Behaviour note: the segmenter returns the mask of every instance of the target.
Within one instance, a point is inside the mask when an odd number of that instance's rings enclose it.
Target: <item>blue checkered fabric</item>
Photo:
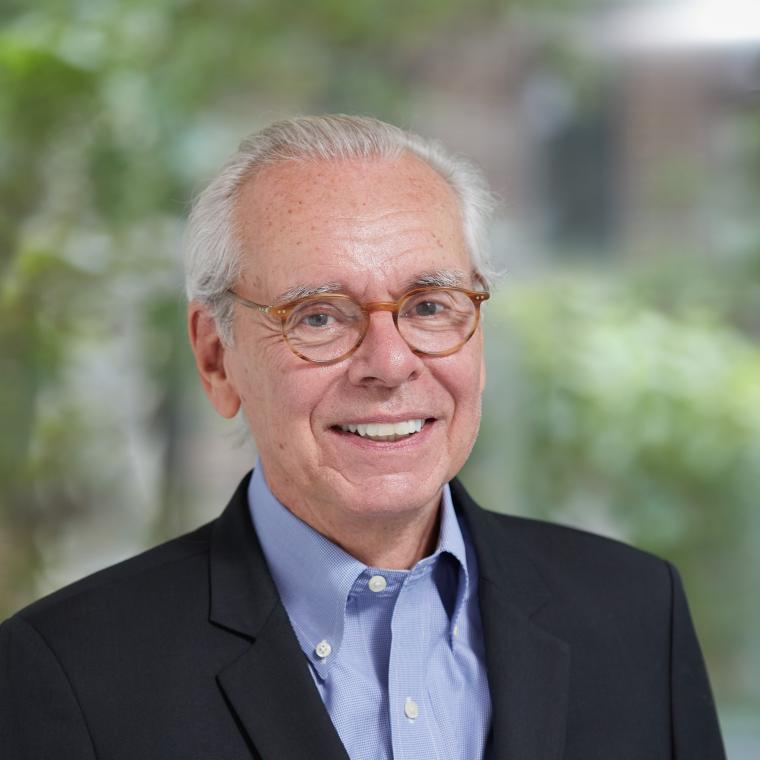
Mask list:
[[[271,572],[318,689],[351,760],[476,760],[482,757],[490,725],[491,703],[486,674],[482,629],[477,597],[477,561],[472,545],[454,510],[448,486],[443,491],[439,541],[435,552],[407,571],[367,567],[297,518],[272,495],[258,462],[248,492],[252,518]]]

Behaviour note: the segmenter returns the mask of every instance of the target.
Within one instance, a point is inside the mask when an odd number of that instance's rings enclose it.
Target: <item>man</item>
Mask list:
[[[483,252],[483,224],[489,197],[475,170],[436,145],[372,119],[338,116],[280,122],[249,139],[197,202],[191,219],[188,250],[189,334],[201,381],[215,409],[226,418],[243,412],[257,444],[259,460],[218,521],[58,592],[7,620],[1,629],[0,754],[4,758],[420,758],[535,760],[641,759],[716,760],[724,756],[707,678],[677,573],[667,563],[611,541],[569,529],[483,512],[455,479],[476,438],[485,373],[479,315],[490,273]]]

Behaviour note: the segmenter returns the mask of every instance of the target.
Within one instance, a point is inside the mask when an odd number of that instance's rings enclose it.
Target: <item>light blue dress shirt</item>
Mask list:
[[[439,541],[435,552],[407,571],[380,569],[366,566],[293,515],[271,494],[258,461],[248,491],[251,515],[269,567],[320,694],[351,760],[477,760],[483,756],[491,719],[491,703],[486,673],[483,639],[477,593],[477,562],[473,548],[455,513],[448,485],[443,491]]]

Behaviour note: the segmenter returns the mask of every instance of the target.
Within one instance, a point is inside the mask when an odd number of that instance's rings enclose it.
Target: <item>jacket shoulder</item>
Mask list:
[[[45,596],[17,612],[14,616],[22,619],[36,628],[40,626],[44,627],[47,621],[65,616],[78,608],[86,608],[96,604],[101,600],[133,595],[137,596],[151,588],[158,588],[175,578],[187,578],[189,574],[197,577],[198,573],[206,574],[208,550],[213,526],[212,522],[193,531],[168,541],[134,556],[98,571]]]
[[[618,539],[601,535],[588,530],[559,523],[555,523],[533,518],[505,515],[478,508],[499,526],[498,531],[509,533],[520,541],[523,546],[529,547],[540,556],[545,555],[564,563],[569,562],[571,567],[576,563],[583,567],[596,566],[598,570],[610,563],[621,566],[641,567],[653,564],[659,566],[664,562],[661,558],[647,551],[637,548]]]
[[[676,571],[668,562],[652,554],[612,538],[601,536],[582,529],[530,518],[502,514],[486,510],[476,504],[460,484],[451,487],[455,498],[462,507],[478,551],[478,560],[487,575],[504,578],[513,576],[516,569],[529,564],[552,592],[581,603],[585,600],[592,604],[605,600],[614,606],[619,602],[627,604],[640,603],[644,608],[654,603],[668,606]]]

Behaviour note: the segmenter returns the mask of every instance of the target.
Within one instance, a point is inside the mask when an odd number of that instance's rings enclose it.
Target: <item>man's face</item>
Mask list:
[[[341,521],[409,515],[437,507],[441,487],[463,466],[477,434],[484,377],[481,330],[458,352],[443,358],[415,356],[398,333],[389,312],[374,312],[364,341],[352,356],[331,365],[313,365],[294,355],[281,337],[279,321],[239,306],[235,308],[234,346],[223,350],[229,404],[219,411],[229,415],[239,402],[249,422],[270,488],[287,507],[328,536]],[[245,251],[244,271],[235,291],[249,299],[266,305],[279,301],[279,296],[299,286],[335,285],[360,303],[395,300],[423,276],[442,271],[459,274],[465,287],[473,286],[455,195],[438,174],[417,158],[407,155],[396,161],[383,160],[276,164],[259,173],[243,192],[236,211]],[[425,420],[421,431],[396,441],[376,441],[341,429],[347,424]]]

